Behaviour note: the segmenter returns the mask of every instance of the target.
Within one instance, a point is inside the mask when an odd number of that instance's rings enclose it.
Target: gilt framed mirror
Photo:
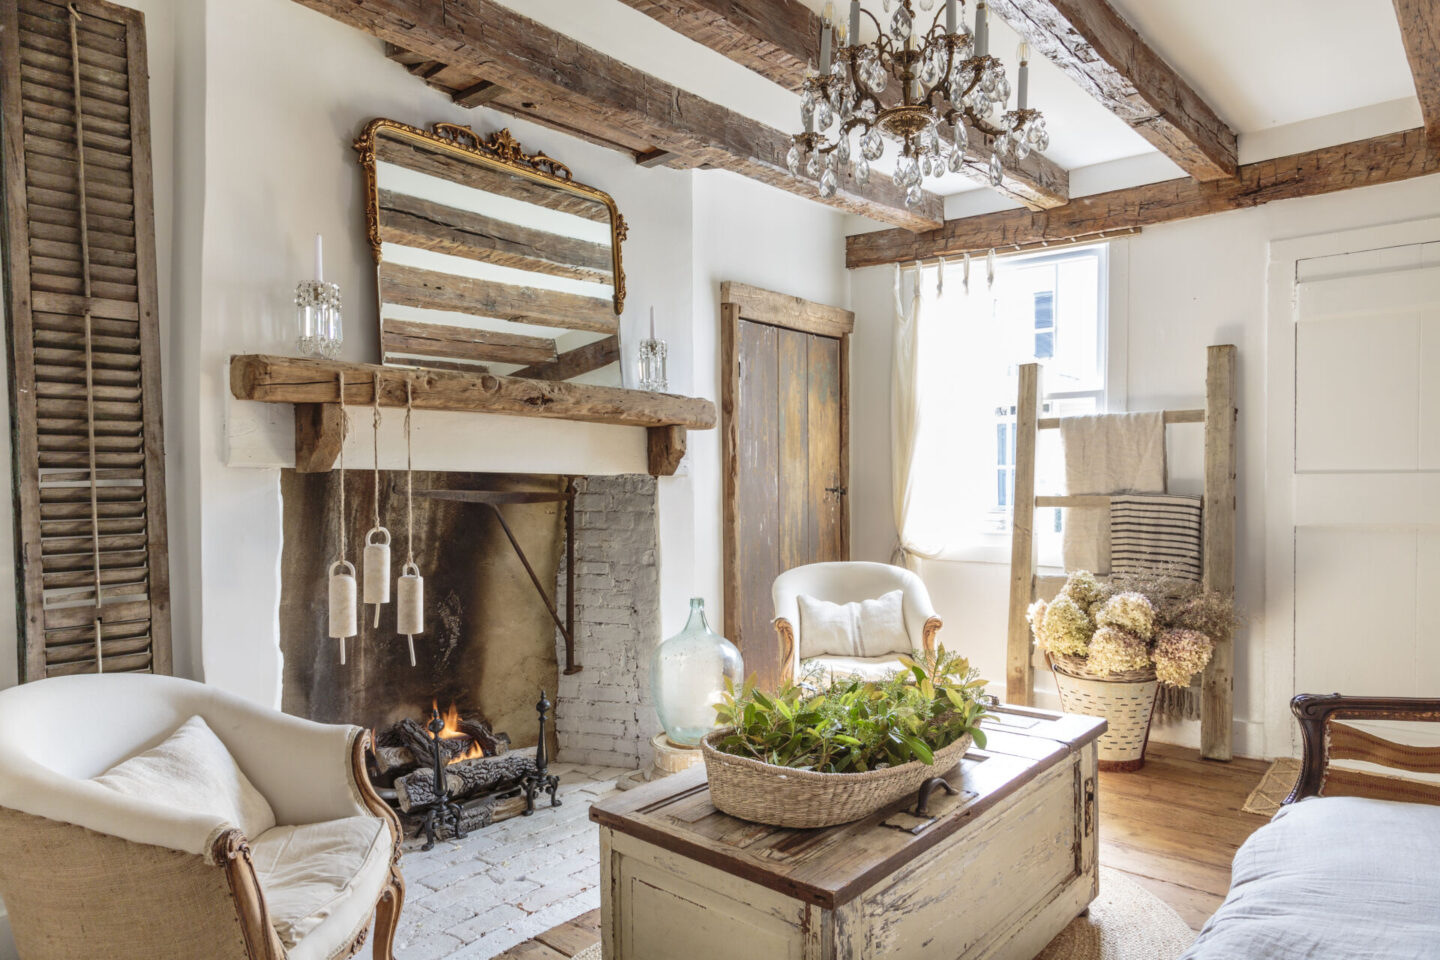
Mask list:
[[[505,128],[484,139],[467,127],[439,122],[430,132],[386,118],[370,121],[354,144],[365,176],[368,237],[376,263],[382,360],[384,364],[622,386],[620,324],[626,294],[621,249],[628,227],[609,194],[575,181],[567,167],[542,153],[528,155]]]

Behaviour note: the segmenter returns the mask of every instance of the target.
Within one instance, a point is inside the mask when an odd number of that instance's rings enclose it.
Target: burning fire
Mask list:
[[[460,729],[460,716],[457,706],[452,702],[441,715],[444,725],[439,734],[440,739],[465,739],[470,740],[469,748],[449,759],[447,763],[452,764],[467,760],[476,759],[484,756],[484,752],[480,745]],[[438,702],[432,700],[432,708],[438,712]]]

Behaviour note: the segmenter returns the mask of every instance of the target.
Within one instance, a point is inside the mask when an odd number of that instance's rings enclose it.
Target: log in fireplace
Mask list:
[[[545,728],[552,705],[543,688],[536,706],[540,733],[534,750],[511,751],[509,734],[493,732],[482,720],[462,719],[453,703],[443,715],[435,702],[428,725],[407,717],[377,736],[370,773],[382,796],[398,811],[409,835],[426,837],[422,850],[431,850],[439,838],[463,839],[468,832],[515,815],[532,816],[538,795],[547,793],[552,807],[562,805],[557,796],[559,777],[550,774]]]

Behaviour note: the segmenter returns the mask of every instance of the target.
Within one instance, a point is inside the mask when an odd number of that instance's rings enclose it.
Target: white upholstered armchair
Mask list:
[[[802,665],[815,665],[830,673],[858,675],[870,680],[889,675],[901,667],[896,655],[935,650],[935,637],[943,623],[935,611],[924,583],[915,573],[901,567],[872,562],[829,562],[800,566],[780,574],[773,583],[772,592],[783,682],[802,676]],[[903,628],[896,631],[888,650],[864,650],[865,655],[831,645],[807,641],[801,597],[833,604],[847,604],[878,599],[899,590]]]
[[[376,920],[374,956],[390,960],[404,889],[398,866],[399,822],[370,786],[363,762],[369,735],[359,727],[320,724],[279,713],[205,685],[169,677],[113,674],[46,679],[0,691],[0,894],[7,906],[19,952],[26,960],[97,957],[154,960],[324,960],[352,956],[364,942],[373,914]],[[272,810],[276,826],[249,838],[226,819],[165,804],[165,797],[128,796],[91,779],[141,752],[155,748],[195,715],[201,717]]]

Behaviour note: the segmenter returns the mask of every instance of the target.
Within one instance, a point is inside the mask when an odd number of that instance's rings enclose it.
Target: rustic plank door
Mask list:
[[[20,672],[25,681],[80,672],[171,672],[169,598],[147,62],[143,16],[139,12],[99,0],[8,0],[0,5],[0,41],[7,301],[20,596],[25,638]]]
[[[848,560],[848,336],[854,325],[851,312],[728,282],[722,286],[723,413],[725,421],[725,633],[742,651],[746,668],[763,687],[774,688],[781,674],[781,654],[772,625],[771,585],[778,573],[807,563]]]

